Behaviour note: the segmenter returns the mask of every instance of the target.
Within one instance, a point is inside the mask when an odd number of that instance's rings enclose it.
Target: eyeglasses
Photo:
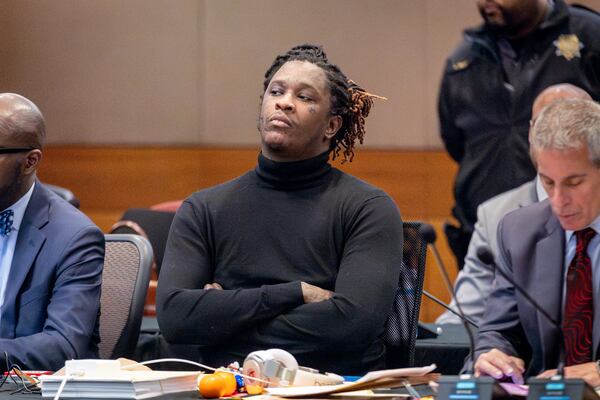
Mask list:
[[[12,154],[16,153],[27,152],[35,149],[33,148],[4,148],[0,147],[0,154]]]

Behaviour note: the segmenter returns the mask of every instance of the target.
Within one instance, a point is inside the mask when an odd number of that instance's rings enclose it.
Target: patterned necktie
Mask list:
[[[576,250],[575,255],[568,267],[565,311],[562,325],[565,343],[566,365],[574,365],[592,361],[593,347],[592,343],[593,309],[592,271],[591,260],[587,253],[587,246],[596,233],[591,227],[580,231],[576,231]]]
[[[0,236],[6,237],[9,236],[12,230],[14,212],[11,209],[3,211],[0,215]]]

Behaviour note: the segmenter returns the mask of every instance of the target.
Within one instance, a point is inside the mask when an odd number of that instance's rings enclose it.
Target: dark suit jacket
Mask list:
[[[511,212],[500,222],[498,234],[499,253],[497,265],[510,275],[557,321],[561,322],[565,244],[565,233],[559,222],[553,214],[548,200]],[[558,328],[538,311],[505,279],[496,273],[495,286],[487,303],[485,315],[477,337],[476,356],[493,348],[497,348],[510,355],[522,357],[528,366],[528,375],[533,375],[547,369],[557,368],[560,345]]]
[[[56,370],[62,367],[66,359],[81,358],[97,358],[99,337],[98,331],[101,279],[104,256],[104,237],[100,230],[81,212],[45,188],[37,181],[20,227],[5,294],[5,301],[0,308],[1,315],[0,326],[0,369],[4,370],[3,352],[7,352],[11,361],[26,369]]]

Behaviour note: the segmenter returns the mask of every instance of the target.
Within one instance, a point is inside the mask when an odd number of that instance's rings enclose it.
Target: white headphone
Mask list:
[[[274,349],[255,351],[247,356],[243,364],[243,371],[245,375],[268,381],[270,386],[317,386],[341,384],[345,380],[340,376],[335,374],[329,373],[322,374],[317,370],[299,366],[293,355],[283,349]],[[265,384],[246,378],[246,384],[266,386]]]

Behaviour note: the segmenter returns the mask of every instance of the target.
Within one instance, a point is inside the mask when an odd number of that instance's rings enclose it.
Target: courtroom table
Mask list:
[[[52,399],[52,397],[42,397],[41,392],[37,393],[20,393],[11,395],[10,392],[16,389],[16,386],[12,383],[8,384],[7,382],[0,390],[0,400],[33,400]],[[168,399],[181,400],[196,400],[201,398],[197,392],[185,392],[183,393],[179,393],[149,398],[155,400],[164,400]],[[78,400],[86,400],[86,398],[78,398]],[[118,400],[120,399],[114,398],[110,398],[114,400]]]
[[[375,389],[377,397],[365,396],[352,396],[346,397],[351,400],[406,400],[407,391],[403,388],[395,389]],[[29,400],[52,399],[48,397],[45,398],[41,396],[41,393],[22,393],[12,395],[8,394],[17,387],[12,383],[6,383],[0,390],[0,400],[10,399],[15,400]],[[149,399],[164,400],[168,399],[181,400],[193,400],[202,399],[198,392],[183,392],[156,397],[153,397]],[[433,391],[426,385],[415,385],[414,388],[418,389],[418,393],[422,396],[429,396],[433,395]],[[335,399],[342,399],[345,397],[335,397]],[[84,397],[77,400],[86,400]]]
[[[441,325],[435,324],[423,324],[434,332],[438,331],[439,335],[435,338],[427,339],[417,339],[415,349],[415,366],[425,366],[434,363],[437,365],[436,371],[445,375],[455,375],[459,373],[463,365],[466,358],[469,354],[470,348],[468,336],[463,325],[445,324]],[[476,329],[471,329],[474,336],[476,333]]]

